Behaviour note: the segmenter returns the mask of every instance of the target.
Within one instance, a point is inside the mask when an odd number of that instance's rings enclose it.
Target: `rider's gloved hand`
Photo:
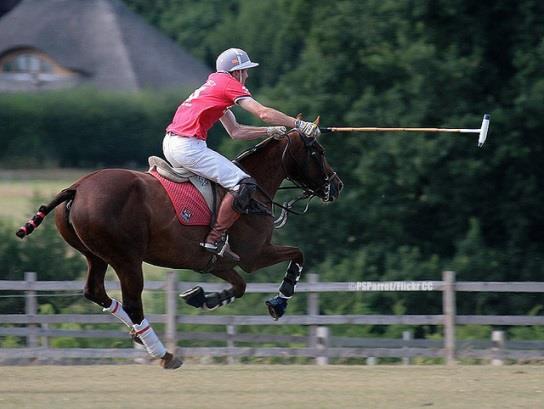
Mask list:
[[[273,137],[276,139],[278,139],[285,135],[288,129],[284,126],[270,126],[272,127],[267,127],[266,132],[267,136],[269,137]]]
[[[320,131],[318,125],[311,122],[302,121],[297,119],[295,123],[295,125],[296,129],[303,133],[305,136],[312,137],[317,137],[320,135]]]

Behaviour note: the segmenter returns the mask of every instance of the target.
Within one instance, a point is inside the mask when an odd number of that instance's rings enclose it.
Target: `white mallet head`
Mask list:
[[[480,130],[478,141],[478,147],[482,147],[484,144],[486,140],[487,135],[489,128],[490,120],[490,116],[489,114],[485,114],[483,118],[482,124]]]

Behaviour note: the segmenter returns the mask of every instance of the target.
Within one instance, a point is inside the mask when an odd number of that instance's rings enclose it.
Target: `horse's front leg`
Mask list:
[[[212,274],[230,283],[231,287],[220,292],[210,292],[206,293],[200,286],[195,287],[181,294],[181,297],[190,305],[197,308],[205,308],[211,310],[213,310],[221,306],[232,303],[234,299],[242,297],[245,292],[246,284],[243,278],[233,269],[228,269],[226,270],[212,271]]]
[[[280,246],[270,245],[262,251],[256,264],[252,267],[252,271],[284,261],[290,261],[285,275],[279,288],[278,295],[266,301],[265,303],[271,316],[276,320],[284,315],[289,299],[294,295],[296,286],[301,276],[303,269],[303,254],[299,248],[288,246]]]

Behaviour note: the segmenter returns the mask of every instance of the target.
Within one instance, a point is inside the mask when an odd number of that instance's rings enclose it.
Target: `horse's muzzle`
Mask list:
[[[339,196],[343,188],[343,183],[339,177],[335,174],[331,179],[329,183],[325,185],[319,195],[323,202],[332,202],[336,200]]]

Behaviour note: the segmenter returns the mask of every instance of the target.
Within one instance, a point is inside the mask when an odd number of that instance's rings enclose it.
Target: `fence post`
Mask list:
[[[403,331],[402,336],[402,340],[406,342],[407,343],[412,340],[413,336],[413,331],[409,330],[405,330],[407,331]],[[411,361],[410,357],[408,356],[404,356],[402,359],[403,365],[410,365]],[[406,350],[407,347],[406,346],[402,348],[405,350]]]
[[[166,277],[166,317],[165,329],[166,347],[171,353],[175,354],[177,346],[177,327],[176,323],[177,305],[177,286],[178,288],[177,272],[173,271],[168,271]]]
[[[491,365],[499,366],[504,364],[503,357],[504,350],[505,346],[505,335],[504,331],[492,331],[491,338],[493,344],[492,349],[492,354]]]
[[[328,365],[328,358],[326,354],[329,346],[329,328],[322,326],[318,326],[316,330],[317,339],[317,343],[316,347],[320,352],[324,352],[324,354],[316,357],[315,361],[317,365]]]
[[[455,349],[455,328],[456,312],[455,289],[455,272],[451,271],[445,271],[443,274],[443,306],[444,328],[444,338],[445,342],[444,347],[444,352],[445,360],[447,365],[455,365],[456,362],[455,357],[456,352]]]
[[[226,326],[227,332],[227,347],[232,349],[235,348],[235,344],[234,337],[236,334],[236,326],[234,325],[228,325]],[[236,357],[229,354],[227,358],[227,363],[230,364],[235,364],[239,363],[239,359]]]
[[[34,284],[37,279],[37,273],[33,272],[25,272],[24,277],[28,290],[25,291],[25,314],[28,315],[33,316],[37,315],[37,304],[36,291],[32,289],[34,288]],[[26,328],[30,328],[30,332],[28,336],[27,334],[26,341],[27,347],[34,348],[38,347],[38,337],[35,332],[37,328],[37,324],[29,324]]]
[[[309,292],[307,298],[307,314],[311,316],[319,315],[319,293],[315,292]],[[308,345],[310,348],[314,348],[318,345],[317,334],[317,325],[311,325],[309,329],[309,334]],[[311,284],[319,282],[319,275],[315,273],[307,273],[307,283]]]

